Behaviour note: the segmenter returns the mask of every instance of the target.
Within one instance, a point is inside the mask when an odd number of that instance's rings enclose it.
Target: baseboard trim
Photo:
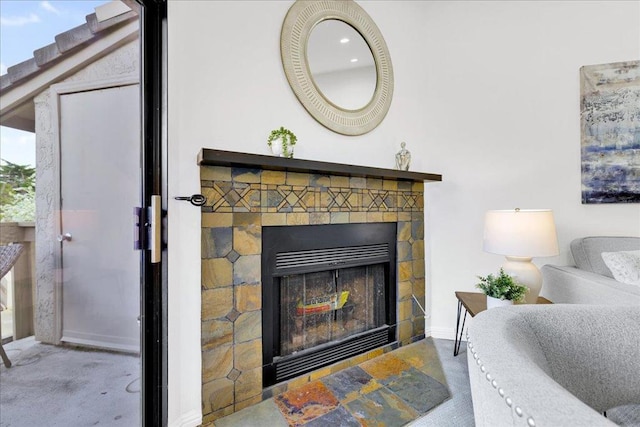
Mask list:
[[[196,427],[201,425],[202,421],[202,415],[200,411],[194,410],[181,415],[181,417],[172,423],[171,422],[170,427]]]
[[[451,328],[435,327],[431,327],[429,331],[431,336],[434,338],[440,339],[455,340],[455,329]],[[463,341],[467,341],[466,340],[463,333]]]

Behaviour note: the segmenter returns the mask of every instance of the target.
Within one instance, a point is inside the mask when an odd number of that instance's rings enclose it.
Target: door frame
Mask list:
[[[162,208],[166,212],[167,165],[166,96],[167,0],[124,0],[139,14],[140,71],[133,79],[140,84],[141,108],[141,203],[143,210],[150,206],[152,195],[160,195]],[[140,342],[141,362],[141,426],[166,426],[168,418],[167,365],[167,266],[166,249],[162,248],[161,262],[152,263],[150,251],[146,250],[141,251],[141,279],[140,294],[141,338]],[[36,256],[36,262],[50,266],[51,270],[38,274],[37,281],[49,283],[51,287],[43,290],[49,299],[43,303],[36,301],[37,309],[53,315],[49,327],[37,333],[42,341],[59,344],[62,330],[58,307],[60,292],[59,283],[55,280],[56,268],[60,268],[60,259],[52,253],[56,235],[55,231],[60,225],[60,216],[57,212],[50,217],[45,218],[36,234],[44,246]],[[59,166],[59,125],[52,114],[44,117],[43,141],[51,143],[48,151],[42,150],[43,163],[53,164],[45,176],[38,175],[39,185],[50,188],[47,198],[57,205],[60,197]],[[58,108],[53,93],[47,90],[35,97],[35,103],[54,104],[53,108]],[[56,88],[62,92],[69,90],[70,85],[61,84]],[[166,230],[163,234],[166,243]]]
[[[136,0],[140,7],[141,76],[142,160],[142,198],[143,208],[151,206],[152,196],[161,196],[162,212],[166,212],[167,206],[167,75],[167,0]],[[168,421],[168,389],[167,385],[168,369],[167,326],[167,254],[166,243],[162,249],[161,262],[152,263],[152,253],[147,250],[142,251],[141,324],[141,348],[142,426],[166,426]],[[167,241],[165,226],[163,228],[163,242]]]

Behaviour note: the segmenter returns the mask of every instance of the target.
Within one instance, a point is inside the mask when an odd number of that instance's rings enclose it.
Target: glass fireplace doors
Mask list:
[[[385,269],[383,264],[356,267],[280,277],[280,353],[282,357],[328,343],[338,341],[353,335],[379,327],[386,323],[386,317],[384,300],[385,296]]]

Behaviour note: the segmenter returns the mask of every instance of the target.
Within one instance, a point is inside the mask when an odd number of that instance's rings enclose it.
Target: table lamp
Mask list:
[[[483,249],[487,252],[506,256],[506,260],[502,267],[505,273],[509,274],[519,283],[527,286],[529,290],[525,297],[525,303],[535,304],[542,287],[542,276],[538,268],[531,262],[533,257],[540,257],[553,256],[559,254],[555,225],[552,211],[547,209],[533,210],[517,209],[511,210],[491,210],[486,212],[485,219],[483,243]]]

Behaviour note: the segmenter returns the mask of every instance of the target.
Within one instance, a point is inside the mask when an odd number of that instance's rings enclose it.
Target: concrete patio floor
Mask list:
[[[4,427],[33,426],[43,425],[72,427],[77,426],[117,426],[130,427],[140,425],[140,357],[133,355],[73,347],[48,345],[36,342],[33,336],[3,345],[13,367],[7,368],[0,363],[0,425]]]

